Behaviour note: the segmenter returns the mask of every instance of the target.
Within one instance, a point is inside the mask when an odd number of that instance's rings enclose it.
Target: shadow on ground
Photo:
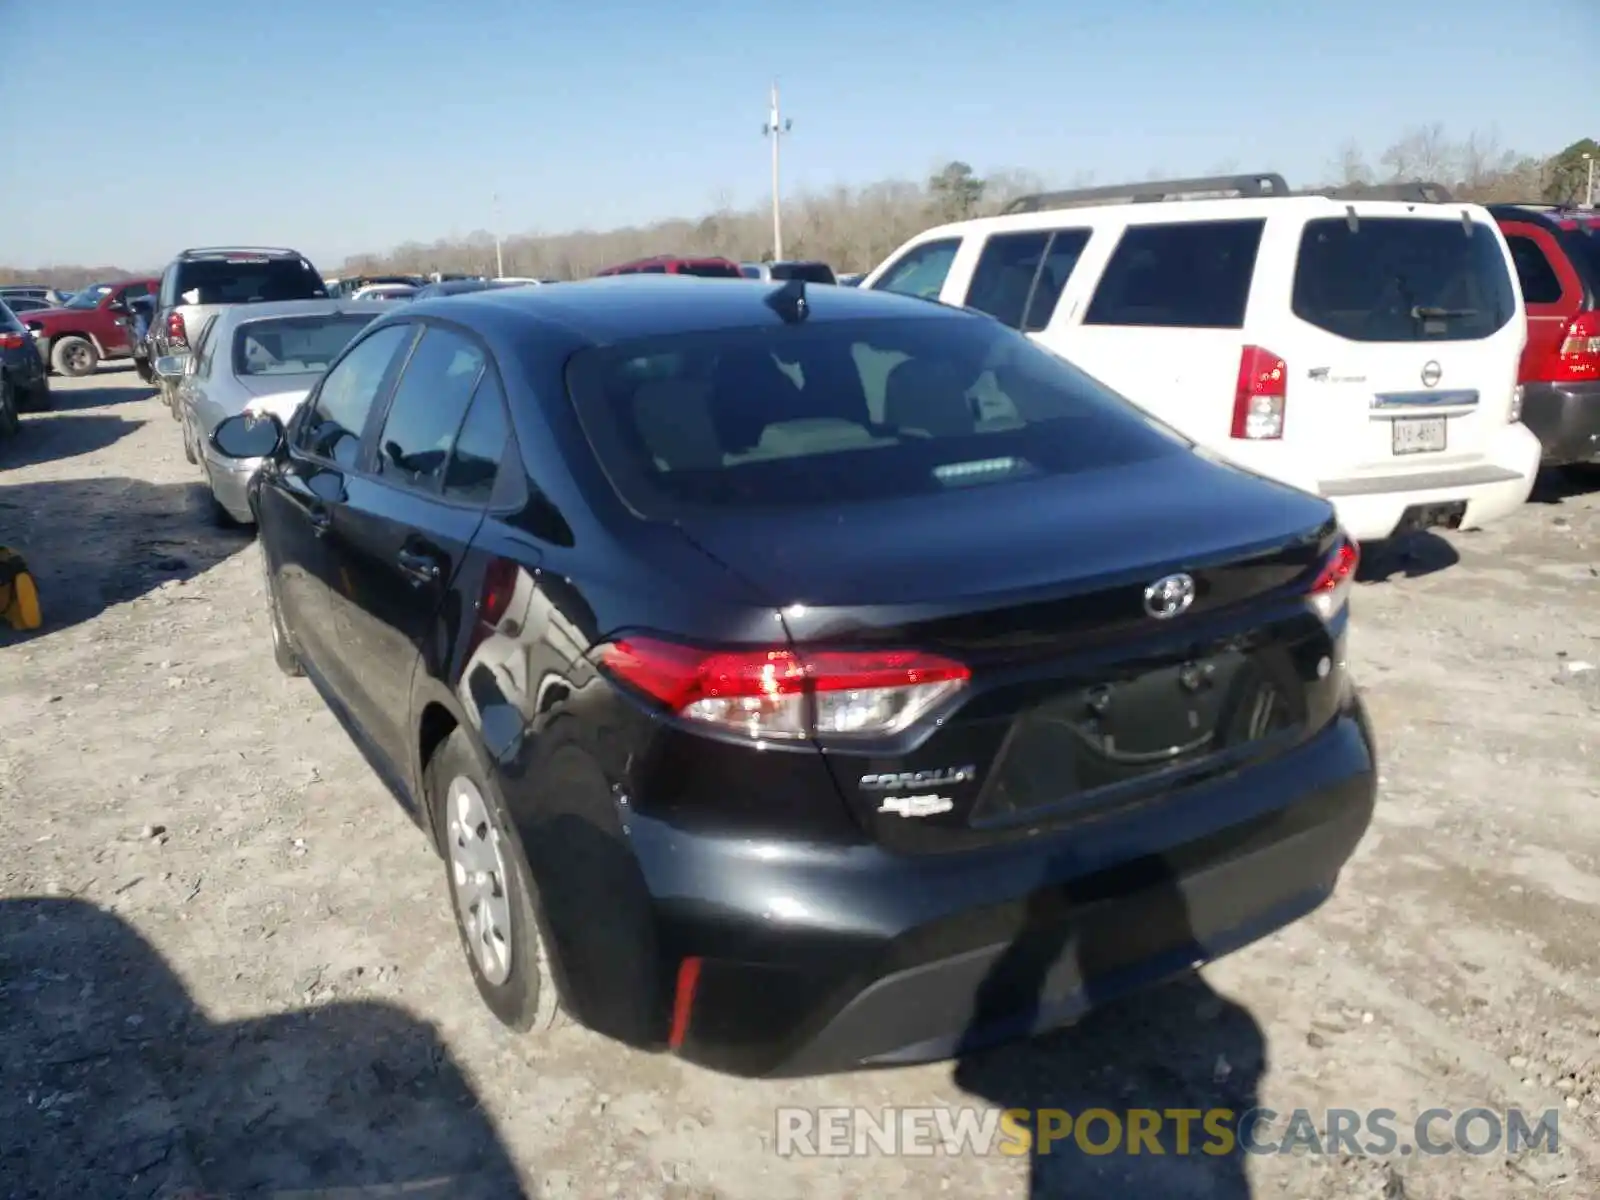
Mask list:
[[[0,1121],[6,1132],[0,1162],[8,1198],[92,1200],[295,1195],[297,1200],[400,1195],[421,1200],[497,1200],[526,1196],[500,1138],[434,1030],[398,1008],[379,1002],[338,1002],[262,1018],[216,1023],[197,1008],[172,970],[129,924],[89,903],[70,899],[0,900]]]
[[[1257,1107],[1259,1084],[1266,1065],[1265,1034],[1248,1010],[1221,997],[1190,966],[1250,939],[1239,914],[1229,914],[1216,932],[1201,930],[1173,866],[1161,859],[1146,859],[1122,872],[1129,891],[1111,909],[1093,888],[1069,883],[1032,892],[1017,935],[985,974],[963,1042],[972,1048],[994,1045],[995,1038],[1050,1027],[1079,1014],[1079,1023],[1033,1039],[967,1052],[955,1065],[954,1083],[1000,1108],[1027,1110],[1034,1139],[1030,1148],[1030,1200],[1093,1196],[1148,1197],[1164,1200],[1250,1200],[1240,1116]],[[1177,980],[1151,988],[1140,985],[1153,977]],[[1133,1131],[1141,1125],[1148,1136],[1140,1142]],[[1309,894],[1294,905],[1314,903]]]
[[[142,422],[129,420],[120,416],[99,414],[81,415],[51,413],[25,416],[17,435],[0,440],[0,480],[4,479],[4,471],[60,461],[101,451],[142,426]]]
[[[70,412],[87,409],[101,408],[149,399],[156,395],[156,389],[139,381],[136,375],[114,375],[109,377],[110,382],[100,383],[98,376],[94,386],[78,387],[69,390],[60,386],[58,381],[52,380],[50,412]],[[127,385],[122,382],[125,377],[133,382]]]
[[[1409,579],[1430,575],[1457,565],[1460,561],[1460,554],[1448,540],[1430,531],[1424,531],[1393,539],[1369,541],[1361,544],[1361,561],[1357,574],[1358,583],[1386,582],[1397,575]]]
[[[190,579],[251,544],[252,532],[220,530],[209,520],[210,496],[201,484],[156,484],[125,477],[91,478],[6,485],[0,474],[0,544],[22,552],[38,585],[45,626],[29,634],[16,634],[0,625],[0,647],[25,638],[38,638],[96,616],[107,607],[139,597],[172,580]]]
[[[1569,499],[1585,496],[1600,491],[1600,464],[1553,469],[1546,469],[1540,472],[1534,489],[1529,498],[1531,503],[1558,505]]]

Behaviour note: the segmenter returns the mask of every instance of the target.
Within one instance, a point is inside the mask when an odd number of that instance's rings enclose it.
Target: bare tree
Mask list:
[[[1441,123],[1435,123],[1414,128],[1386,150],[1380,160],[1393,182],[1427,181],[1434,182],[1457,178],[1460,150],[1449,141],[1445,128]]]
[[[1334,164],[1334,183],[1345,186],[1370,184],[1373,180],[1373,173],[1359,144],[1353,139],[1342,144]]]

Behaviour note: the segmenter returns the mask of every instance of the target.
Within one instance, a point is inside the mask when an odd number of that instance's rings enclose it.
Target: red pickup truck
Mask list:
[[[31,311],[18,316],[32,332],[42,357],[57,373],[69,376],[90,375],[102,360],[126,358],[132,355],[130,300],[156,292],[159,281],[153,277],[92,284],[78,291],[64,306]]]

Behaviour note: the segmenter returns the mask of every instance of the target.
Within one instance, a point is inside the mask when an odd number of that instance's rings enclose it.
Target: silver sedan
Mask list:
[[[392,304],[379,301],[359,302],[347,299],[321,299],[229,306],[214,317],[203,331],[192,354],[182,363],[165,359],[156,365],[159,374],[180,370],[175,397],[176,414],[182,425],[186,457],[201,467],[211,492],[218,520],[225,524],[253,524],[246,488],[260,461],[227,459],[216,452],[209,437],[219,422],[246,410],[269,411],[286,421],[329,365],[357,333],[379,314],[392,310]]]

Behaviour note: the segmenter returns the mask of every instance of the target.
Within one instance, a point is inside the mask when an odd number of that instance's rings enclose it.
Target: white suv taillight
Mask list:
[[[1231,434],[1234,439],[1253,440],[1279,440],[1283,435],[1286,414],[1287,366],[1281,357],[1261,347],[1247,345],[1242,350],[1236,389]]]
[[[643,637],[614,641],[601,648],[598,661],[611,677],[645,694],[678,717],[762,740],[885,736],[903,731],[966,686],[971,674],[966,666],[935,655],[899,650],[856,651],[771,649],[715,651]]]
[[[1521,383],[1514,388],[1508,412],[1508,424],[1514,424],[1521,420],[1524,398],[1524,387]]]
[[[1360,560],[1359,546],[1353,541],[1342,535],[1327,557],[1309,589],[1308,595],[1312,606],[1324,622],[1331,622],[1348,601]]]

